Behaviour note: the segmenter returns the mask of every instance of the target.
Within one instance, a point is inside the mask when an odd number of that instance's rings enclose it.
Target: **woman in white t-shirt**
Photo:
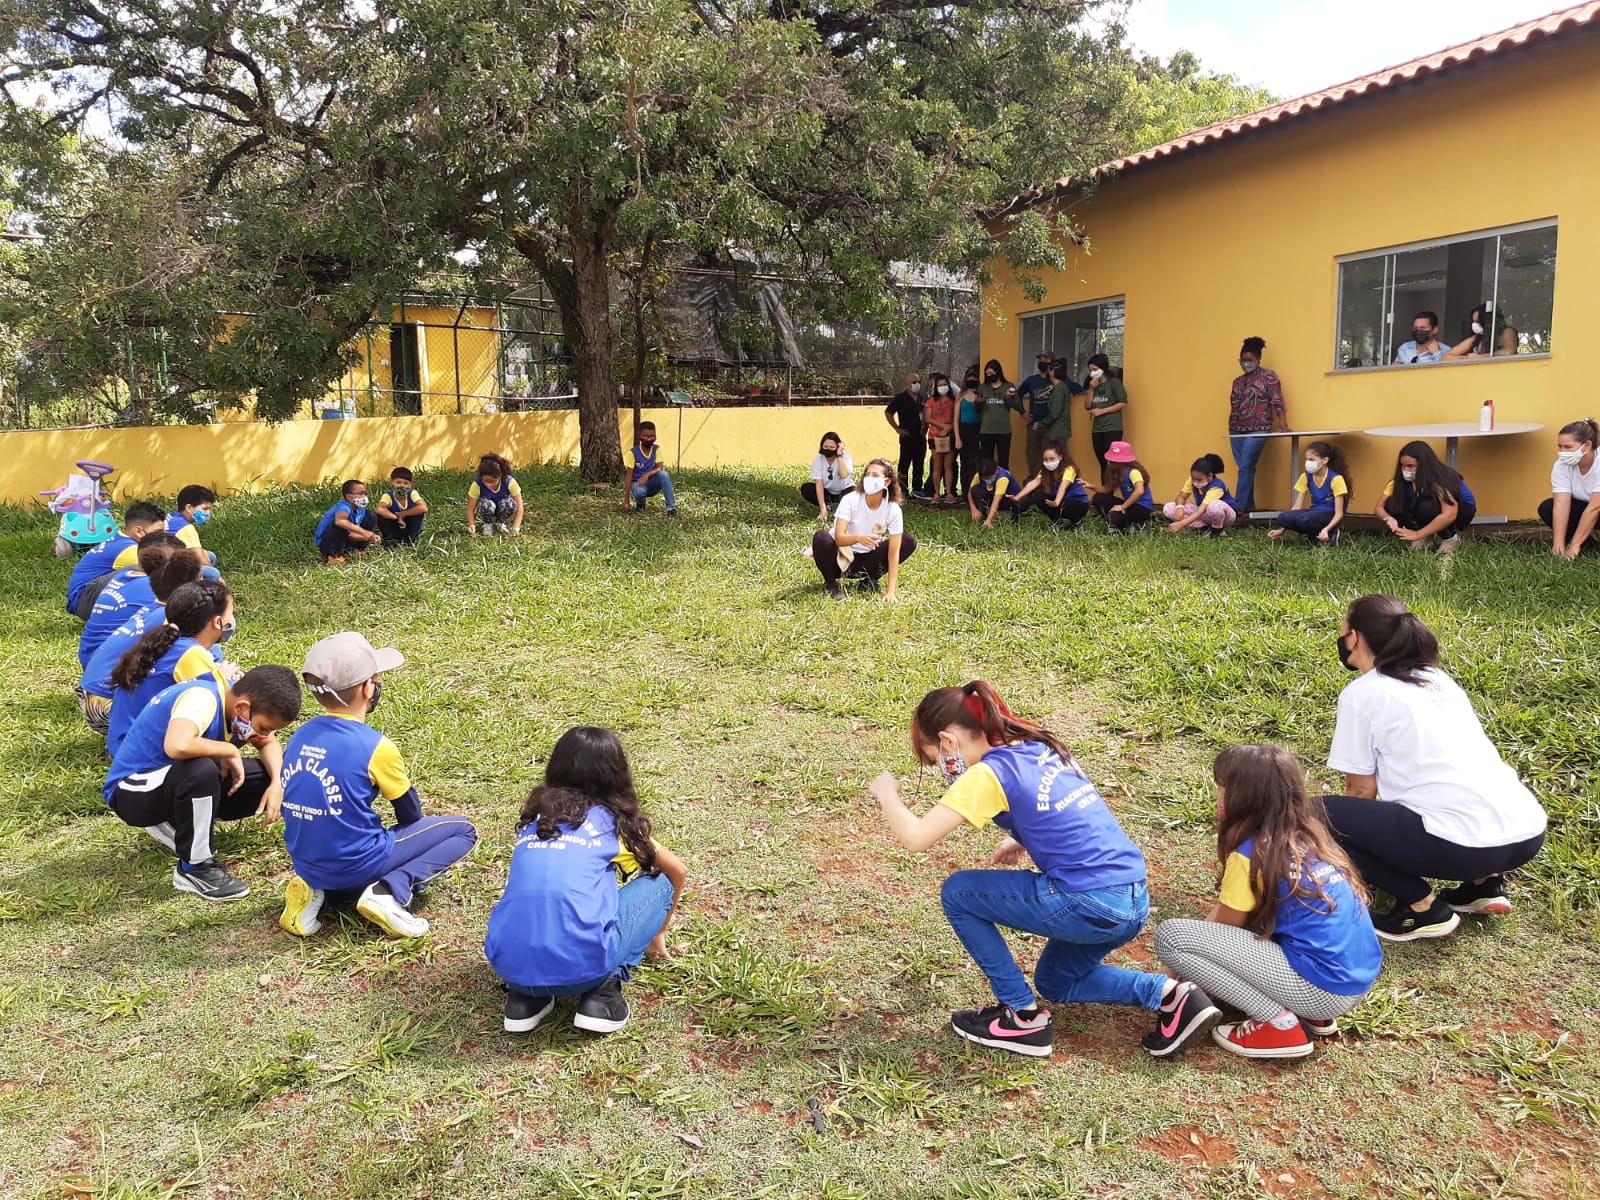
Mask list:
[[[1467,695],[1438,665],[1438,642],[1428,627],[1397,598],[1372,594],[1353,601],[1342,624],[1337,645],[1342,664],[1360,674],[1340,695],[1328,767],[1345,773],[1347,795],[1324,798],[1331,828],[1368,883],[1394,897],[1392,912],[1372,915],[1375,932],[1389,942],[1448,936],[1460,923],[1460,913],[1510,913],[1503,875],[1531,861],[1543,846],[1547,821],[1544,810],[1489,741]],[[1437,896],[1427,878],[1465,881]]]
[[[819,449],[812,462],[809,481],[799,488],[802,499],[817,507],[819,520],[827,520],[829,504],[835,503],[854,490],[853,465],[850,455],[844,450],[840,436],[831,431],[824,434],[819,445]]]
[[[876,592],[879,579],[887,575],[882,597],[886,602],[895,603],[899,564],[911,556],[917,545],[914,535],[904,532],[901,485],[895,469],[886,459],[874,458],[865,466],[859,488],[839,500],[832,529],[816,531],[809,554],[822,576],[828,596],[838,601],[844,598],[840,582],[843,577],[862,577]]]
[[[1551,498],[1541,503],[1538,511],[1540,519],[1553,531],[1552,554],[1570,561],[1575,558],[1595,534],[1600,517],[1600,455],[1595,454],[1600,438],[1600,427],[1592,417],[1571,422],[1559,431],[1557,439],[1558,454],[1551,473]]]

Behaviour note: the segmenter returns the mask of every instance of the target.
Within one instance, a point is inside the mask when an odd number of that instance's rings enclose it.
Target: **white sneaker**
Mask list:
[[[357,902],[357,910],[361,915],[381,928],[392,936],[404,938],[422,937],[428,933],[429,925],[426,920],[414,915],[401,905],[392,894],[376,892],[376,885],[371,885],[363,891]]]
[[[505,523],[499,523],[496,527],[497,533],[504,535],[510,532],[509,526]]]
[[[1453,535],[1439,542],[1437,549],[1438,554],[1449,554],[1454,552],[1460,547],[1461,543],[1459,535]]]
[[[319,915],[325,900],[325,891],[312,887],[297,875],[292,877],[285,891],[285,908],[279,919],[280,927],[294,936],[308,937],[316,933],[321,927]]]

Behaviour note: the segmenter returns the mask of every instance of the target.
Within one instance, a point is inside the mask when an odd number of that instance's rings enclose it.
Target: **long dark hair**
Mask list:
[[[1354,484],[1352,475],[1346,459],[1340,447],[1330,442],[1318,440],[1307,444],[1306,450],[1313,452],[1327,461],[1331,481],[1331,475],[1336,473],[1344,478],[1348,491],[1347,499],[1354,494]],[[1303,464],[1297,464],[1298,469],[1303,470]]]
[[[202,578],[204,564],[199,551],[184,546],[175,551],[154,571],[149,573],[152,592],[158,602],[165,603],[178,588],[186,584],[197,582]]]
[[[1225,749],[1214,761],[1213,779],[1225,791],[1217,838],[1218,862],[1225,866],[1230,855],[1247,839],[1254,838],[1248,878],[1257,901],[1247,918],[1246,927],[1264,937],[1274,930],[1281,884],[1288,884],[1288,898],[1324,914],[1334,912],[1335,902],[1308,871],[1315,859],[1341,871],[1359,904],[1368,898],[1360,876],[1330,831],[1321,799],[1307,794],[1302,767],[1292,753],[1281,747],[1265,744],[1244,744]]]
[[[1077,466],[1071,455],[1066,443],[1063,439],[1049,439],[1044,443],[1043,451],[1054,451],[1060,455],[1063,465],[1053,473],[1045,469],[1042,462],[1043,454],[1041,452],[1041,467],[1037,477],[1044,483],[1052,488],[1058,487],[1066,470],[1071,467],[1075,474],[1079,474]]]
[[[987,375],[991,368],[999,374],[994,386],[1005,386],[1010,382],[1006,377],[1002,365],[998,359],[992,359],[984,364],[982,383],[988,384]]]
[[[491,475],[504,480],[511,478],[511,466],[505,458],[495,453],[489,453],[481,456],[477,469],[477,474],[480,478]]]
[[[225,612],[233,595],[227,585],[220,580],[199,580],[176,588],[166,604],[167,621],[145,632],[138,642],[121,656],[111,675],[111,682],[115,687],[132,692],[146,679],[162,656],[182,637],[195,637],[213,619]]]
[[[819,440],[818,453],[822,453],[826,442],[830,440],[834,441],[837,449],[842,443],[842,440],[837,432],[829,431],[824,433]]]
[[[903,503],[903,493],[900,479],[894,465],[884,458],[873,458],[866,463],[861,470],[855,490],[865,493],[861,485],[864,481],[868,470],[875,465],[883,467],[888,481],[888,486],[885,491],[885,498],[895,503]]]
[[[1136,458],[1132,461],[1125,463],[1108,460],[1106,464],[1107,472],[1108,486],[1120,490],[1122,482],[1127,473],[1135,469],[1139,470],[1143,474],[1145,490],[1153,495],[1153,482],[1148,468]]]
[[[1360,633],[1374,656],[1376,670],[1402,682],[1419,683],[1419,671],[1438,666],[1439,646],[1435,636],[1422,620],[1395,597],[1381,594],[1368,594],[1352,602],[1347,611],[1346,623],[1350,629]]]
[[[913,747],[920,760],[923,746],[936,743],[939,732],[950,727],[961,728],[984,738],[991,747],[1026,740],[1043,743],[1076,770],[1076,763],[1071,753],[1057,737],[1042,727],[1012,714],[991,684],[983,680],[973,680],[960,687],[947,687],[936,689],[926,694],[914,712],[911,728]]]
[[[1409,486],[1420,496],[1430,496],[1459,505],[1461,481],[1459,474],[1441,461],[1428,443],[1420,440],[1406,443],[1397,456],[1393,480],[1393,493],[1402,497],[1404,488]],[[1400,457],[1413,457],[1417,463],[1416,479],[1408,485],[1403,477],[1399,461]]]
[[[519,829],[532,825],[540,841],[556,837],[560,827],[576,828],[582,824],[589,809],[598,806],[613,814],[619,840],[646,872],[655,873],[656,860],[651,821],[642,812],[625,751],[615,732],[594,726],[577,726],[566,731],[556,742],[546,766],[543,782],[532,790],[523,804],[518,823]]]
[[[1226,466],[1225,460],[1215,453],[1208,453],[1195,460],[1191,465],[1190,472],[1199,472],[1215,478],[1221,475]]]

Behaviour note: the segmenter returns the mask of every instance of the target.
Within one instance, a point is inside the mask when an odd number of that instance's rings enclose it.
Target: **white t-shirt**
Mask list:
[[[1376,775],[1380,799],[1402,804],[1418,814],[1427,832],[1463,847],[1507,846],[1536,836],[1546,828],[1546,813],[1487,738],[1466,693],[1442,671],[1432,668],[1420,672],[1421,683],[1406,683],[1371,669],[1346,686],[1338,699],[1336,726],[1327,765],[1334,770],[1357,775]]]
[[[880,537],[903,534],[903,516],[900,506],[885,498],[876,510],[870,507],[863,493],[853,492],[841,498],[836,513],[836,521],[841,520],[847,522],[845,532],[852,535],[874,535]],[[859,542],[842,548],[842,552],[854,555],[868,552],[871,548]]]
[[[1551,494],[1570,494],[1577,503],[1587,505],[1592,495],[1600,489],[1600,453],[1596,453],[1589,472],[1583,473],[1578,465],[1567,466],[1557,461],[1553,464],[1551,474]]]
[[[832,461],[819,452],[814,457],[810,474],[812,480],[821,483],[828,494],[837,495],[847,492],[854,487],[852,459],[848,453],[841,451]]]

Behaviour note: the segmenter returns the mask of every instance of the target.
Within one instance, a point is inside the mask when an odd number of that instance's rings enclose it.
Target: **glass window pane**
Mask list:
[[[1441,246],[1393,255],[1394,269],[1392,311],[1393,317],[1390,340],[1384,362],[1393,362],[1399,346],[1412,339],[1412,320],[1417,312],[1430,311],[1439,317],[1442,331],[1453,328],[1446,300],[1446,285],[1449,248]]]
[[[1050,314],[1023,316],[1020,321],[1020,362],[1030,362],[1045,342],[1045,326]]]
[[[1125,300],[1117,299],[1108,302],[1100,307],[1100,324],[1098,352],[1105,353],[1113,368],[1120,368],[1123,363],[1123,350],[1125,319]]]
[[[1340,264],[1339,319],[1336,350],[1335,370],[1380,365],[1388,362],[1385,291],[1388,256],[1378,256]]]
[[[1503,235],[1499,240],[1499,268],[1495,323],[1497,334],[1496,353],[1510,350],[1513,337],[1519,353],[1550,353],[1557,237],[1557,230],[1554,226]]]

